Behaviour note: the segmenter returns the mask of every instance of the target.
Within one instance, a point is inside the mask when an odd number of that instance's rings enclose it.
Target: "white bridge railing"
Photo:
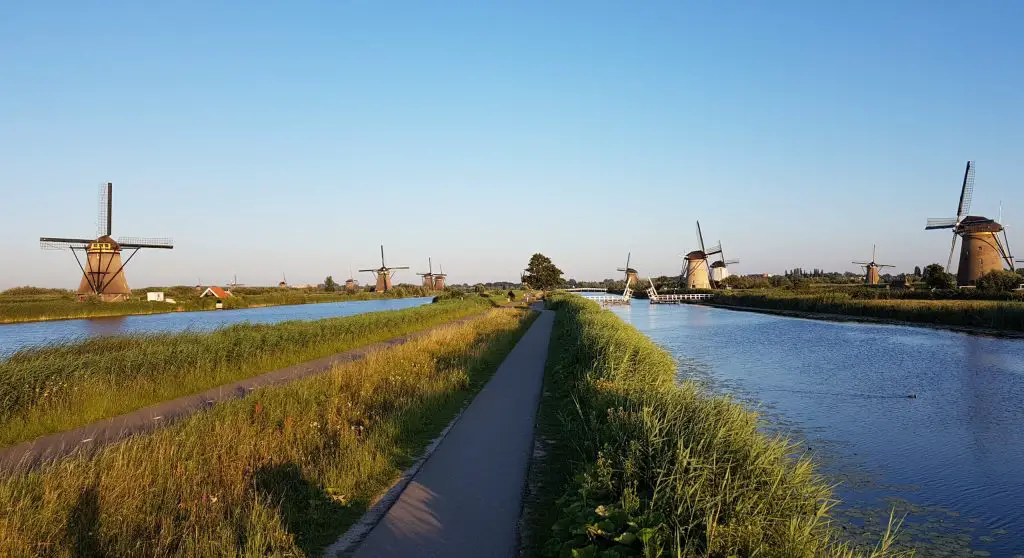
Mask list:
[[[715,295],[704,293],[672,294],[658,294],[653,283],[649,278],[650,286],[647,290],[648,297],[651,304],[673,304],[684,303],[690,301],[709,300]]]

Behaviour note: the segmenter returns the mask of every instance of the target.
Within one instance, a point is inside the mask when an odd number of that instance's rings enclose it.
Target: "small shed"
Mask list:
[[[165,302],[165,292],[147,292],[147,301],[154,302]]]
[[[231,292],[219,287],[208,287],[200,296],[200,298],[211,296],[218,299],[223,299],[228,298],[233,296]]]

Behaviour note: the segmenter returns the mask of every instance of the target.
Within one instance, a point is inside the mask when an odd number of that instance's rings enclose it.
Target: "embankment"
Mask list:
[[[665,351],[613,314],[578,296],[556,295],[549,302],[557,313],[537,431],[537,458],[531,471],[530,496],[524,515],[526,550],[533,556],[597,556],[609,551],[618,555],[681,556],[783,555],[788,556],[853,555],[853,551],[840,542],[828,522],[828,513],[834,501],[828,482],[816,474],[810,460],[792,455],[797,448],[786,440],[761,433],[757,415],[726,398],[709,396],[691,382],[677,382],[677,365]],[[874,555],[887,555],[886,543]]]

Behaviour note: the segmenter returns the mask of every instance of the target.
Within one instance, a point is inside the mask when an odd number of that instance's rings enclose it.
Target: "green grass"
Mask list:
[[[94,299],[79,301],[74,292],[55,289],[41,289],[30,287],[17,287],[0,294],[0,324],[67,319],[151,314],[184,311],[214,310],[216,301],[212,298],[198,298],[201,292],[192,287],[177,286],[134,290],[132,300],[115,303],[107,303]],[[432,296],[436,293],[415,286],[402,285],[382,295],[362,290],[354,293],[338,292],[326,292],[309,289],[284,289],[240,287],[234,290],[234,296],[224,300],[224,306],[228,309],[249,308],[282,305],[304,304],[424,296]],[[175,300],[175,304],[146,301],[146,291],[161,291]]]
[[[712,302],[719,305],[746,308],[817,313],[962,327],[973,327],[1012,331],[1024,331],[1024,302],[1011,300],[1002,301],[967,299],[884,299],[858,298],[856,294],[833,291],[816,292],[779,291],[718,293]]]
[[[407,344],[379,352],[325,374],[281,386],[259,390],[245,399],[222,404],[163,430],[105,448],[93,457],[74,456],[32,472],[20,472],[0,478],[0,554],[7,556],[297,556],[317,554],[359,518],[377,495],[384,491],[491,376],[534,317],[518,309],[494,309],[472,321],[440,329]]]
[[[240,324],[207,333],[185,333],[100,337],[77,343],[19,351],[0,363],[0,446],[6,446],[47,434],[70,429],[161,402],[295,364],[418,331],[453,320],[483,313],[494,306],[480,298],[431,304],[415,308],[312,321],[296,321],[270,325]]]
[[[810,460],[795,454],[797,447],[784,439],[763,434],[757,415],[727,398],[706,395],[693,382],[676,382],[677,365],[670,356],[641,333],[594,303],[573,295],[553,295],[549,300],[557,313],[550,351],[537,432],[547,454],[531,469],[532,497],[527,506],[527,555],[590,557],[603,556],[848,556],[854,553],[838,540],[827,515],[835,502],[828,482],[816,474]],[[888,537],[873,554],[890,556]]]

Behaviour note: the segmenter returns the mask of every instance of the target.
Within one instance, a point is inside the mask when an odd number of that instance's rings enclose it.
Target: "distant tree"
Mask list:
[[[324,290],[327,292],[333,292],[337,290],[337,283],[334,281],[332,276],[326,276],[324,283]]]
[[[527,267],[524,277],[524,282],[532,288],[542,290],[549,290],[559,286],[564,282],[562,278],[563,272],[552,263],[551,259],[539,253],[535,253],[531,258]]]
[[[925,267],[922,273],[922,279],[928,287],[935,289],[952,289],[956,287],[956,282],[955,277],[951,274],[947,273],[941,264],[935,263]]]
[[[1018,288],[1022,282],[1022,277],[1013,271],[995,270],[985,274],[977,280],[976,285],[979,290],[983,290],[991,292],[1003,292],[1012,290]]]
[[[920,277],[922,275],[922,271],[920,267],[921,266],[915,266],[913,275],[916,277]]]

